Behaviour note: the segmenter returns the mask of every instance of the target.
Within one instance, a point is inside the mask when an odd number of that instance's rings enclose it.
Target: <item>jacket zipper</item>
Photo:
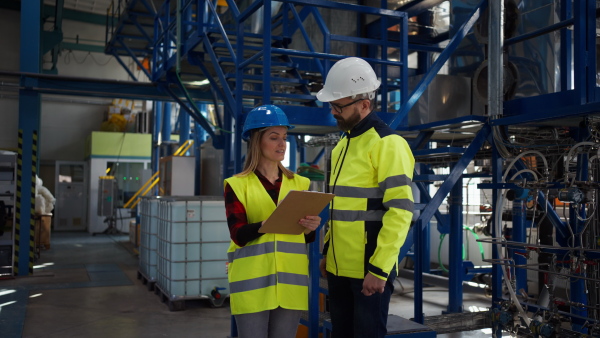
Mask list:
[[[340,275],[337,262],[336,257],[334,245],[334,234],[333,217],[334,201],[332,200],[330,211],[331,229],[330,228],[331,234],[330,238],[331,242],[331,247],[333,254],[334,263],[336,267],[336,276]],[[344,150],[343,156],[341,158],[341,164],[339,157],[336,163],[336,167],[337,173],[333,186],[332,190],[332,194],[335,194],[335,190],[339,176],[341,172],[350,143],[350,138],[348,135],[348,142]],[[339,170],[337,166],[339,162]]]

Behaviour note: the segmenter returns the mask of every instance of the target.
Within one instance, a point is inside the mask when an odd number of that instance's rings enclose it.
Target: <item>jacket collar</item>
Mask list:
[[[356,124],[349,132],[345,132],[345,135],[349,138],[353,138],[357,137],[361,135],[374,126],[379,121],[381,121],[377,114],[372,112]]]

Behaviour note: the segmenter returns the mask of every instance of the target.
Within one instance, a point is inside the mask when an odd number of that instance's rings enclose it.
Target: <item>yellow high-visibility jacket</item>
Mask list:
[[[341,139],[332,152],[329,192],[336,194],[331,205],[329,229],[325,237],[325,246],[323,252],[326,257],[326,269],[337,276],[363,279],[368,271],[384,281],[396,266],[400,248],[404,242],[411,223],[414,206],[414,201],[411,187],[414,167],[414,158],[406,141],[373,113],[361,121]]]
[[[228,274],[230,293],[230,303],[232,314],[244,314],[270,310],[280,307],[293,310],[308,310],[308,262],[306,244],[304,235],[265,234],[241,247],[231,241],[228,251]],[[266,220],[276,208],[276,206],[256,175],[252,173],[243,177],[232,177],[225,180],[225,184],[229,184],[246,210],[248,222],[253,223]],[[290,180],[284,174],[278,200],[282,200],[290,190],[307,190],[310,183],[309,179],[296,175]]]

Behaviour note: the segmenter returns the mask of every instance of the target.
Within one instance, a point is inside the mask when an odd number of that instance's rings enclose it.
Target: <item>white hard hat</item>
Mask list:
[[[350,96],[355,97],[356,95],[375,92],[379,88],[380,83],[372,67],[363,59],[355,57],[348,57],[337,62],[333,65],[328,74],[323,88],[317,94],[317,99],[323,102],[329,102]]]

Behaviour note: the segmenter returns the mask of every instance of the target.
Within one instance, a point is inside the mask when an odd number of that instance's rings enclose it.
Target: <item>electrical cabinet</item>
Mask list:
[[[12,275],[12,269],[14,258],[14,235],[15,213],[16,191],[16,153],[10,152],[0,152],[0,276]]]
[[[160,178],[159,182],[160,190],[160,195],[165,196],[194,196],[195,180],[195,157],[183,156],[168,156],[160,159]]]

